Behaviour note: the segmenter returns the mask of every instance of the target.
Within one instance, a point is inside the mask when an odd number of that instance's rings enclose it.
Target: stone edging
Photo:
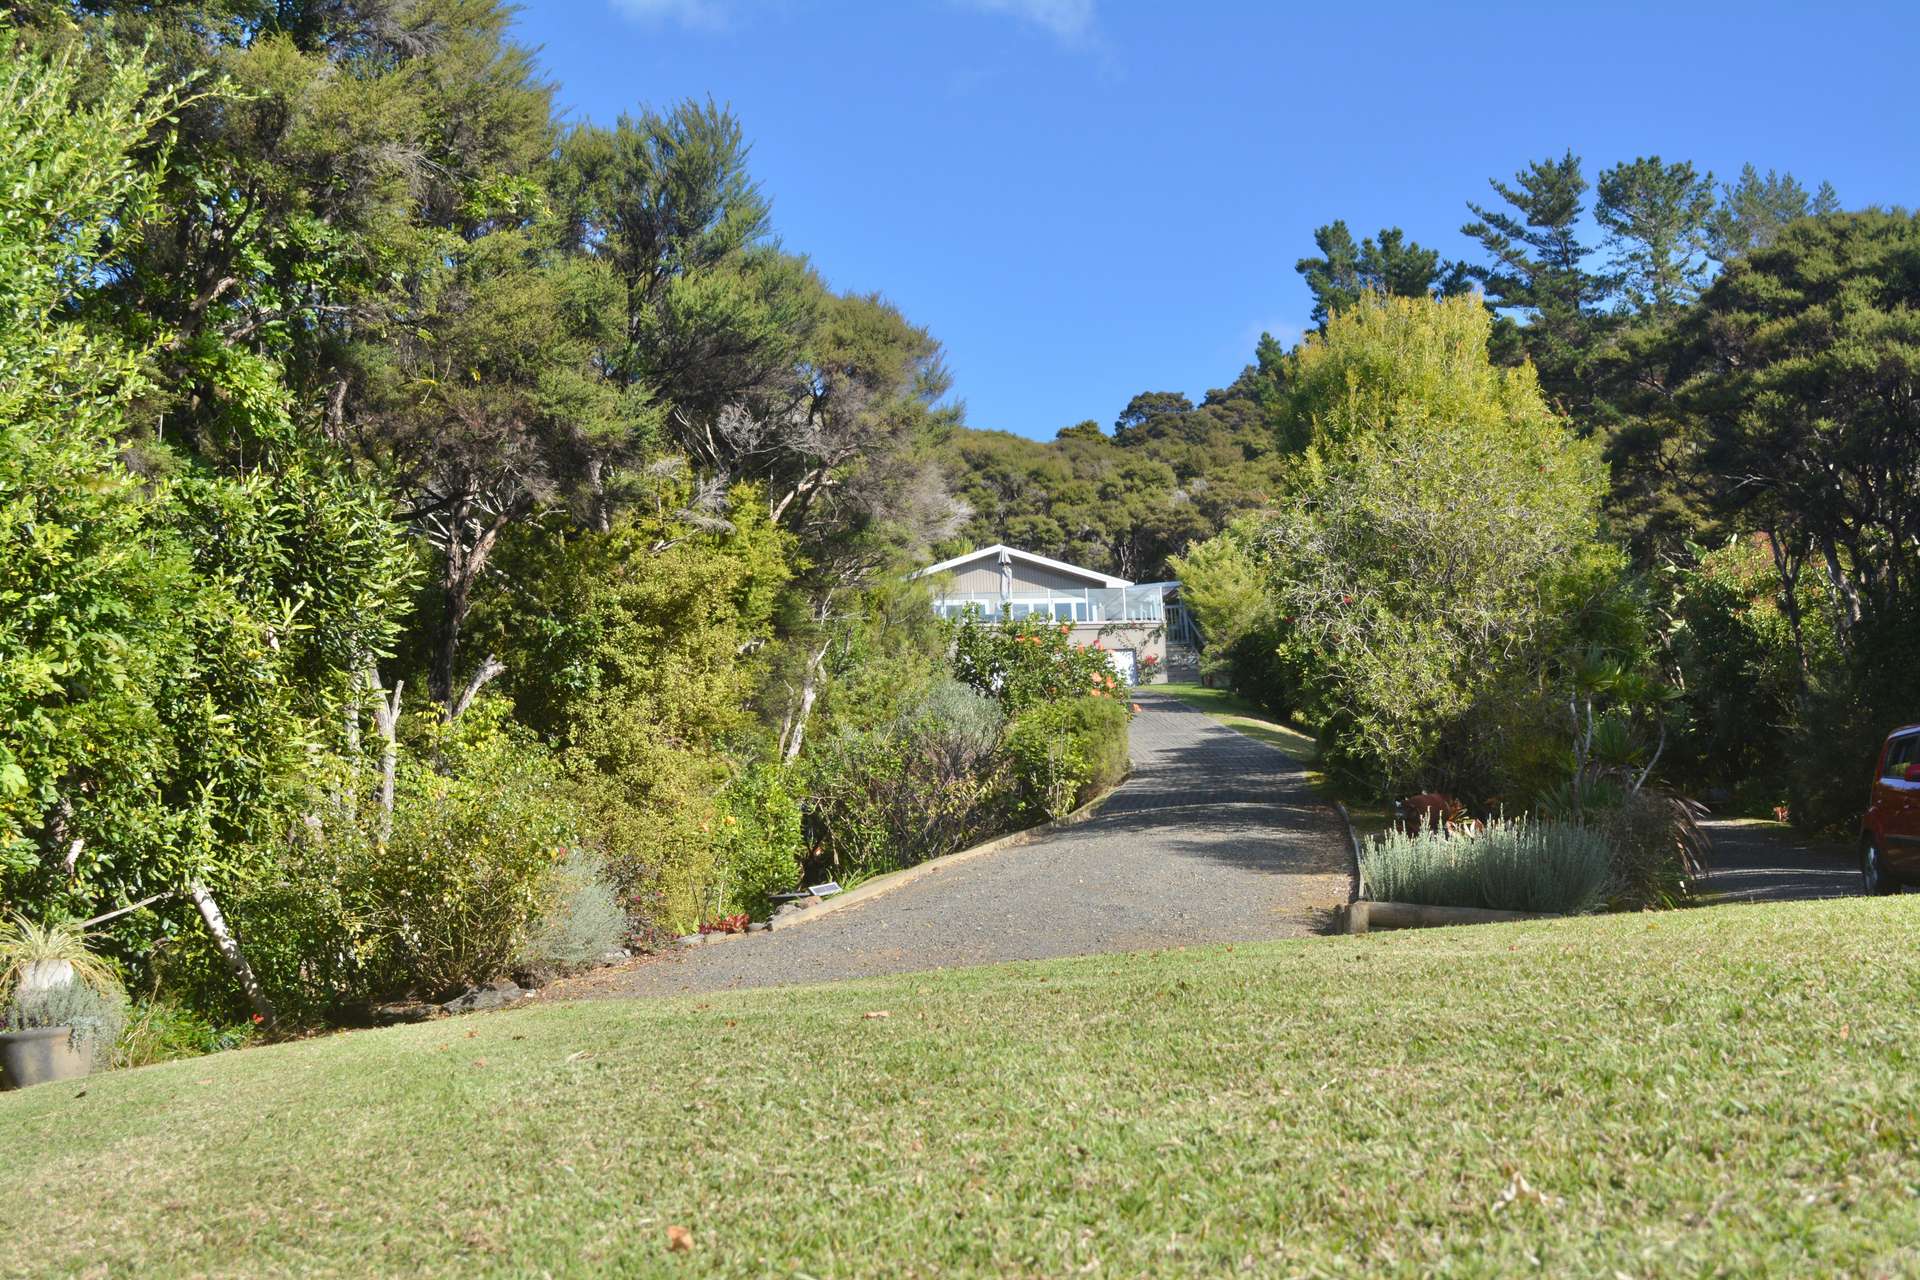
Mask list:
[[[764,932],[776,926],[786,930],[894,891],[942,869],[995,852],[1023,845],[1046,835],[1087,822],[1117,792],[1131,774],[1131,769],[1121,780],[1064,817],[1001,836],[975,846],[872,879],[808,908],[786,912],[775,921],[750,925],[750,932]],[[685,936],[676,941],[682,946],[706,945],[749,935],[717,933]]]

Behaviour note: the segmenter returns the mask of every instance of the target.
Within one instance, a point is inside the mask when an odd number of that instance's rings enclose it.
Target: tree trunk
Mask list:
[[[1768,539],[1782,587],[1782,607],[1788,619],[1794,640],[1800,678],[1800,691],[1804,696],[1810,685],[1810,667],[1797,591],[1800,568],[1788,552],[1777,534],[1770,530],[1765,535]]]
[[[484,571],[499,534],[511,517],[510,511],[494,515],[483,528],[470,514],[471,506],[462,502],[448,517],[448,530],[442,549],[446,560],[441,581],[445,598],[431,677],[431,697],[445,707],[452,706],[461,632],[472,605],[472,591]]]
[[[344,727],[345,748],[350,765],[346,773],[345,794],[346,806],[350,812],[357,806],[357,783],[362,761],[361,703],[366,690],[378,688],[377,674],[354,671],[349,673],[349,696],[345,710]]]
[[[506,671],[506,666],[494,654],[488,654],[482,661],[457,699],[447,707],[445,718],[449,724],[456,719],[469,707],[473,700],[486,685]]]
[[[275,1016],[271,1002],[259,984],[215,900],[203,883],[196,879],[189,883],[189,894],[229,968],[239,982],[260,1021],[271,1029]]]
[[[802,749],[807,723],[819,695],[820,673],[832,642],[831,636],[817,652],[810,655],[804,673],[799,704],[790,718],[781,751],[782,759],[789,762],[796,758]]]
[[[377,841],[383,847],[390,841],[397,769],[397,725],[404,681],[397,681],[390,698],[381,691],[377,673],[370,670],[367,677],[369,685],[376,693],[375,715],[376,727],[382,738],[382,758]]]
[[[1859,593],[1842,568],[1833,538],[1828,534],[1821,534],[1820,545],[1829,583],[1835,597],[1837,637],[1843,649],[1849,647],[1852,627],[1860,621],[1862,614]]]

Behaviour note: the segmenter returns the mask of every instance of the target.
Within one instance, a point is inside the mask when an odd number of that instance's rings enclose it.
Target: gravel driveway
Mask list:
[[[1809,838],[1783,824],[1750,819],[1715,819],[1702,822],[1714,845],[1708,875],[1700,887],[1702,899],[1714,903],[1808,899],[1855,895],[1863,892],[1858,852],[1844,842]]]
[[[1131,733],[1132,775],[1091,820],[1040,840],[939,869],[897,890],[806,924],[678,951],[563,987],[558,996],[648,996],[833,980],[950,966],[1206,943],[1260,940],[1314,932],[1327,909],[1347,902],[1349,862],[1339,818],[1314,793],[1301,768],[1276,749],[1236,733],[1170,697],[1141,690]]]

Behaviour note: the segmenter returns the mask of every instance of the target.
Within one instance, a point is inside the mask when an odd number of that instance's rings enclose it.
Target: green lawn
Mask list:
[[[16,1274],[735,1274],[1336,1274],[1913,1274],[1920,1271],[1920,962],[1920,897],[1597,918],[1069,960],[695,1000],[562,1005],[231,1053],[0,1097],[0,1235]],[[692,1252],[668,1251],[670,1226],[692,1232]]]

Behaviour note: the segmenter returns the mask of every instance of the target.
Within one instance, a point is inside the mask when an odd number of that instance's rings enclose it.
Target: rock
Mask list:
[[[414,1000],[409,1000],[373,1006],[367,1013],[368,1022],[376,1026],[384,1026],[428,1021],[445,1015],[446,1010],[440,1005]]]
[[[489,1010],[501,1008],[525,998],[529,993],[510,979],[501,979],[482,987],[471,989],[441,1006],[446,1012],[457,1014]]]
[[[802,911],[812,908],[821,900],[810,896],[788,901],[776,910],[768,923],[768,927],[772,927],[777,922],[784,919],[791,919]]]

